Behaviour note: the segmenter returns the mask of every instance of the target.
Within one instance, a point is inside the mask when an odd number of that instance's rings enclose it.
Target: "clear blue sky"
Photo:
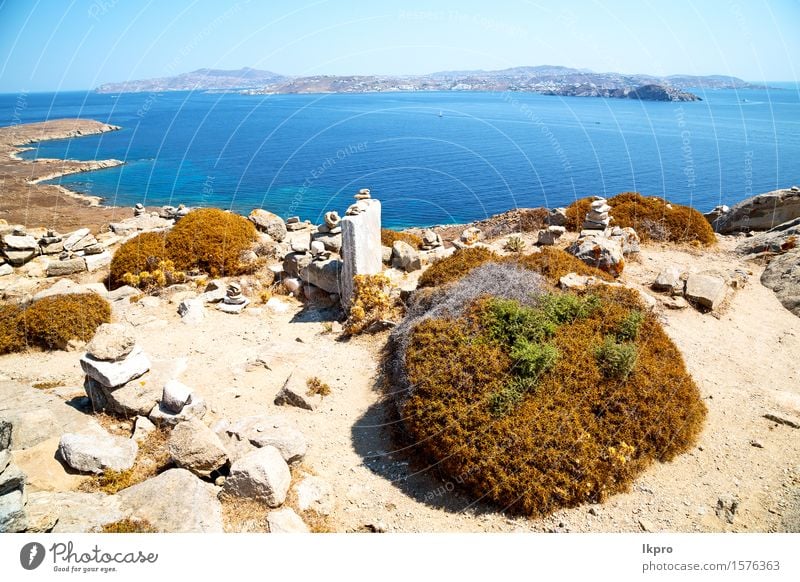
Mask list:
[[[233,69],[248,66],[292,75],[325,74],[420,73],[457,69],[494,69],[522,65],[557,64],[601,71],[735,75],[750,81],[797,81],[800,68],[800,3],[796,0],[704,0],[661,2],[654,0],[597,1],[453,0],[315,0],[196,0],[5,0],[0,7],[0,92],[67,90],[93,88],[102,83],[171,75],[204,67]]]

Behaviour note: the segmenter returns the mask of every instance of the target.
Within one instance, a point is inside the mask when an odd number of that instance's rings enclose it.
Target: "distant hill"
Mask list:
[[[100,86],[95,90],[99,93],[155,92],[202,90],[235,90],[261,87],[283,81],[285,77],[274,72],[247,68],[236,70],[202,69],[169,77],[127,81],[120,83],[108,83]]]
[[[662,77],[640,74],[598,73],[589,70],[549,65],[517,67],[494,71],[474,70],[437,72],[427,75],[404,76],[382,75],[364,75],[342,76],[325,75],[294,77],[248,68],[233,71],[205,69],[170,77],[104,84],[96,89],[101,93],[182,91],[193,90],[217,92],[222,91],[236,91],[246,94],[351,93],[406,91],[514,91],[567,96],[585,96],[663,101],[690,101],[701,100],[698,96],[688,92],[687,88],[710,89],[739,89],[756,87],[739,78],[719,75],[703,76],[677,75]]]

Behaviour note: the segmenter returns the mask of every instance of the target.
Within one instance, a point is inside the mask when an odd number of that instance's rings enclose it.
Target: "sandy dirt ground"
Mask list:
[[[157,366],[198,390],[210,403],[206,423],[263,413],[284,415],[308,436],[311,446],[299,470],[317,475],[332,483],[337,503],[329,524],[334,531],[363,531],[370,528],[396,532],[640,532],[800,531],[800,430],[766,419],[765,413],[796,420],[800,417],[800,324],[759,281],[761,266],[740,260],[732,251],[736,239],[728,238],[713,251],[645,244],[640,259],[629,264],[622,279],[646,289],[663,267],[672,264],[689,271],[746,269],[751,272],[747,285],[732,294],[718,314],[656,308],[667,332],[679,347],[709,409],[708,420],[695,448],[671,462],[653,465],[638,478],[628,492],[611,497],[604,503],[563,510],[540,520],[508,516],[459,492],[455,483],[442,478],[407,457],[397,436],[391,405],[380,388],[379,360],[386,333],[343,341],[329,329],[336,313],[306,309],[292,298],[280,298],[285,312],[255,304],[236,316],[209,309],[203,322],[193,326],[184,324],[177,313],[177,298],[115,303],[114,319],[132,324],[139,342]],[[82,393],[82,375],[75,352],[32,353],[3,356],[1,385],[23,386],[65,401]],[[316,376],[331,385],[332,392],[315,411],[273,405],[273,398],[289,375]],[[739,503],[731,523],[715,511],[719,498],[734,498]],[[30,386],[43,383],[53,387],[36,389]]]

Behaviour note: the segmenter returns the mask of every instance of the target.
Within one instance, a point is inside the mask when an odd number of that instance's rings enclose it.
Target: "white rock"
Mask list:
[[[685,297],[689,300],[704,308],[712,310],[716,309],[725,298],[727,287],[725,279],[714,274],[708,273],[690,273],[686,281]]]
[[[88,271],[93,272],[104,268],[110,266],[112,259],[112,254],[108,251],[104,251],[97,254],[92,254],[84,256],[84,260]]]
[[[206,312],[203,299],[199,298],[192,299],[185,299],[181,301],[178,307],[178,313],[181,317],[182,322],[188,325],[196,325],[202,322],[205,318]]]
[[[150,369],[150,360],[138,345],[122,360],[113,362],[101,361],[86,353],[80,360],[81,367],[87,375],[104,386],[110,388],[121,386],[142,375]]]
[[[307,452],[308,444],[305,435],[294,427],[284,417],[264,415],[257,415],[243,418],[224,428],[223,433],[232,447],[236,447],[236,451],[230,453],[247,453],[254,447],[272,446],[278,449],[287,463],[295,463],[301,461]]]
[[[289,292],[293,293],[297,293],[300,289],[302,285],[302,281],[298,278],[294,277],[286,277],[282,282],[285,289]]]
[[[135,339],[129,326],[123,324],[103,323],[97,329],[92,339],[87,346],[86,350],[88,355],[97,360],[108,361],[118,361],[123,359],[129,355],[135,346]]]
[[[6,248],[17,250],[22,250],[37,249],[38,245],[37,241],[32,235],[7,235],[3,237],[3,243]]]
[[[82,228],[72,233],[64,240],[63,245],[65,250],[73,250],[74,247],[79,246],[79,243],[85,238],[90,235],[90,230],[87,228]]]
[[[353,276],[361,274],[370,275],[382,272],[381,229],[381,202],[373,198],[368,200],[360,200],[358,204],[363,205],[365,210],[355,215],[345,216],[342,220],[342,251],[341,296],[343,305],[348,310],[353,298]]]
[[[158,428],[146,416],[137,416],[134,426],[134,430],[131,438],[139,443],[147,439],[149,435],[153,433]]]
[[[166,471],[157,476],[123,490],[116,495],[120,500],[122,511],[132,519],[147,521],[160,531],[172,533],[222,533],[223,529],[221,505],[217,497],[217,487],[203,481],[185,469],[175,468]]]
[[[231,497],[251,498],[263,501],[271,507],[278,507],[285,501],[291,480],[291,474],[288,466],[281,454],[275,447],[265,446],[249,453],[234,462],[223,487],[222,494]]]
[[[101,474],[108,470],[123,471],[132,467],[135,461],[138,450],[138,446],[135,440],[114,436],[104,431],[96,429],[85,433],[68,433],[62,436],[59,445],[59,452],[66,463],[72,468],[85,473]]]
[[[306,395],[307,389],[306,384],[293,374],[290,374],[283,386],[274,399],[274,404],[281,406],[288,405],[312,411],[316,409],[317,405],[318,397]]]
[[[330,484],[322,478],[315,476],[307,476],[301,480],[295,489],[297,499],[298,509],[301,511],[313,511],[321,515],[329,515],[333,512],[335,505],[335,501],[332,488]]]
[[[190,419],[175,426],[171,432],[168,443],[168,449],[171,457],[176,466],[184,468],[201,477],[209,477],[214,471],[218,471],[228,463],[228,455],[218,436],[200,420]]]
[[[269,512],[267,519],[270,533],[310,533],[309,529],[300,517],[290,508],[283,508],[279,510]]]
[[[161,403],[161,407],[166,411],[176,414],[181,412],[184,406],[191,402],[193,393],[192,389],[178,381],[173,379],[166,382],[163,388]]]

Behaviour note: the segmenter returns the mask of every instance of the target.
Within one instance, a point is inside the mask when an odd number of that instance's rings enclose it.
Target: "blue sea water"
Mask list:
[[[246,213],[259,206],[285,216],[296,215],[319,222],[325,210],[345,211],[357,189],[368,187],[383,203],[384,223],[391,227],[467,222],[515,207],[565,205],[585,195],[609,195],[633,190],[708,210],[719,203],[731,204],[753,194],[800,183],[800,89],[788,84],[781,90],[704,91],[700,102],[668,103],[510,93],[401,93],[245,96],[234,94],[175,93],[104,95],[92,93],[0,94],[0,125],[69,117],[90,118],[122,126],[121,132],[37,144],[24,156],[87,159],[121,158],[125,166],[66,177],[53,181],[73,190],[103,197],[108,204],[130,206],[139,201],[147,205],[178,204],[216,206]]]

